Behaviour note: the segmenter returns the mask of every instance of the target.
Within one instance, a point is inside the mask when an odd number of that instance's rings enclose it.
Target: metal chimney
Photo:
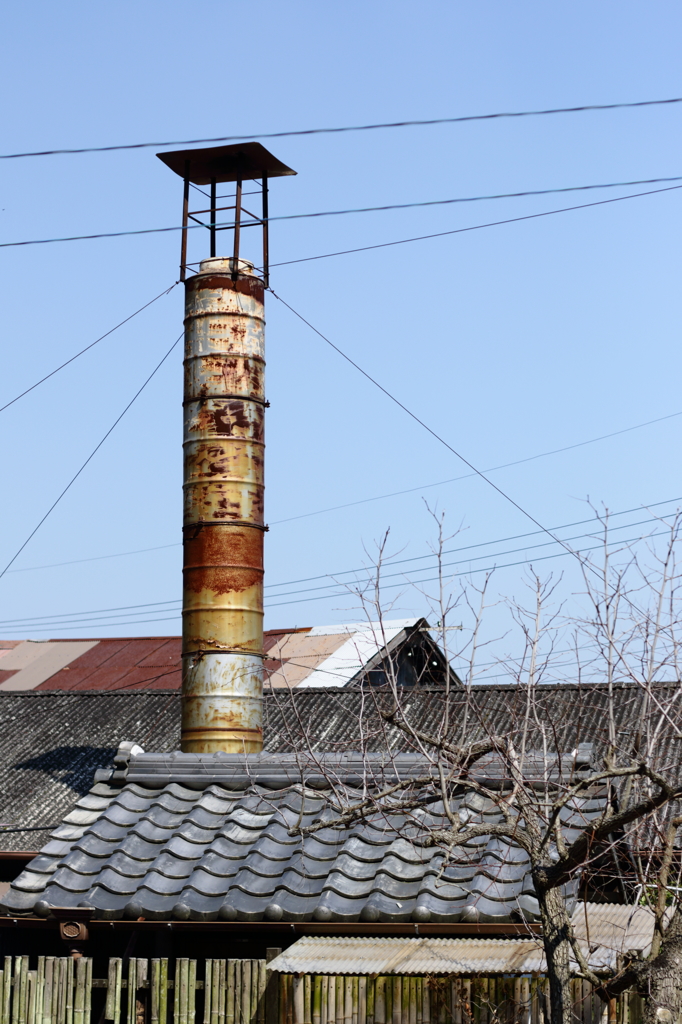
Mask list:
[[[262,750],[264,467],[264,293],[268,280],[268,178],[295,173],[255,142],[244,145],[158,154],[161,160],[184,178],[181,278],[186,284],[184,407],[183,631],[182,748],[183,752],[256,752]],[[210,229],[211,257],[200,262],[196,273],[188,277],[187,249],[190,221]],[[251,263],[240,258],[241,230],[260,225],[263,239],[262,277]],[[262,214],[252,215],[242,204],[243,184],[256,180],[262,199]],[[190,186],[210,186],[210,207],[189,212]],[[233,232],[232,257],[216,258],[217,231]],[[217,184],[235,181],[234,203],[218,207]]]

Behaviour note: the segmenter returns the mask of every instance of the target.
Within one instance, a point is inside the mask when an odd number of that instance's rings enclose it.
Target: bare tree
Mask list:
[[[438,518],[438,587],[430,602],[441,644],[463,678],[463,688],[445,673],[439,722],[428,728],[409,713],[392,657],[384,659],[385,689],[363,691],[357,715],[357,745],[366,757],[362,793],[354,799],[314,751],[301,719],[297,750],[329,774],[331,814],[316,823],[292,829],[292,834],[311,835],[323,828],[350,829],[355,823],[377,819],[404,821],[403,833],[417,849],[439,848],[448,863],[468,844],[492,835],[526,852],[546,956],[551,1024],[569,1024],[572,1015],[570,978],[576,973],[589,981],[605,1000],[634,984],[646,999],[646,1024],[657,1019],[678,1021],[682,1010],[682,914],[679,897],[680,863],[675,842],[681,822],[676,805],[681,797],[682,695],[679,672],[680,601],[676,558],[681,520],[659,520],[642,562],[633,544],[615,547],[610,542],[608,515],[597,515],[603,563],[580,556],[584,586],[579,613],[568,614],[557,602],[561,583],[530,573],[531,601],[509,600],[508,607],[517,643],[515,654],[499,661],[515,685],[505,722],[481,711],[480,688],[474,687],[490,581],[476,589],[469,585],[455,593],[443,569],[443,520]],[[621,899],[650,904],[655,920],[654,942],[648,958],[626,958],[612,979],[591,969],[588,950],[576,940],[570,914],[579,879],[590,871],[618,878]],[[370,585],[357,585],[355,592],[385,645],[382,581],[388,537],[383,538]],[[369,755],[380,739],[388,761],[399,748],[419,754],[419,771],[388,781]],[[573,708],[570,722],[547,713],[547,683],[571,685],[577,702],[586,701],[590,708]],[[477,798],[497,812],[497,823],[461,812],[463,798]],[[452,617],[468,611],[470,623],[453,644]],[[561,641],[569,642],[570,664],[562,661]],[[577,756],[580,743],[592,746],[590,758]],[[519,920],[533,915],[520,906]]]

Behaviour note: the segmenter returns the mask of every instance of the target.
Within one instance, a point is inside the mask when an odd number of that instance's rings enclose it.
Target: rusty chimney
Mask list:
[[[242,145],[159,154],[159,158],[184,179],[181,279],[185,281],[184,445],[182,751],[187,752],[256,752],[262,749],[264,458],[264,292],[268,282],[268,178],[296,173],[255,142]],[[187,250],[190,221],[210,231],[210,257],[199,262],[197,271],[188,276]],[[261,226],[263,265],[259,274],[252,263],[240,258],[241,231],[251,226]],[[232,232],[232,257],[216,257],[217,232]],[[242,203],[254,183],[263,203],[260,215],[251,214]],[[189,211],[189,198],[192,185],[210,200],[208,208]],[[218,206],[217,184],[235,182],[231,205]]]

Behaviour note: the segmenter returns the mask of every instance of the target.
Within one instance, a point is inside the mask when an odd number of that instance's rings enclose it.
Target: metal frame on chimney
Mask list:
[[[184,180],[180,269],[180,280],[184,281],[193,264],[188,263],[187,257],[190,222],[206,228],[210,234],[210,257],[216,257],[218,231],[233,231],[232,260],[232,279],[237,280],[242,229],[260,226],[262,230],[262,264],[261,271],[265,288],[269,287],[269,222],[268,203],[269,181],[272,177],[295,175],[295,171],[285,165],[257,142],[199,150],[191,150],[157,154],[162,161]],[[259,216],[243,206],[245,182],[254,182],[259,187],[252,194],[261,195],[261,212]],[[210,206],[190,211],[190,190],[192,186],[209,199]],[[218,196],[217,185],[228,182],[235,182],[234,196]],[[233,220],[222,224],[217,216],[233,211]],[[218,206],[219,201],[229,198],[235,200],[228,205]],[[202,186],[209,186],[210,192],[203,192]],[[201,219],[206,214],[210,215],[208,221]]]

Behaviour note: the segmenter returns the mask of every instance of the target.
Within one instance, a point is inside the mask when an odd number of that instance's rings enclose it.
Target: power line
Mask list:
[[[522,551],[536,550],[547,546],[554,541],[547,541],[531,545],[524,545],[518,548],[500,552],[495,555],[487,554],[474,557],[459,559],[453,562],[442,563],[440,567],[444,569],[465,563],[470,565],[474,562],[495,557],[502,557]],[[322,590],[331,589],[335,586],[350,586],[358,582],[363,583],[365,581],[356,579],[347,584],[340,584],[335,579],[333,583],[313,588],[305,588],[304,590],[272,595],[274,597],[283,597],[294,596],[299,593],[310,593],[314,590]],[[380,576],[383,581],[400,575],[404,579],[409,574],[431,571],[436,567],[425,566],[412,569],[404,569],[398,572],[390,573],[385,572]],[[651,518],[637,523],[629,523],[613,529],[627,529],[650,522]],[[576,536],[564,539],[566,544],[571,541],[578,540],[590,535],[582,533]],[[362,572],[368,573],[367,569],[355,571],[357,576]],[[659,535],[655,533],[646,536],[654,536]],[[422,556],[422,558],[433,557],[435,556]]]
[[[569,548],[547,528],[542,525],[535,517],[478,469],[466,458],[382,385],[341,349],[270,288],[273,295],[300,320],[304,323],[326,343],[401,409],[440,443],[465,464],[472,471],[539,528],[573,555],[596,575],[599,575],[596,569],[581,560],[578,555]]]
[[[330,216],[409,209],[502,199],[527,197],[570,192],[633,186],[638,185],[677,181],[682,181],[682,176],[669,177],[597,184],[536,190],[528,190],[511,193],[495,194],[396,204],[298,214],[280,215],[268,218],[268,222],[286,220],[316,218]]]
[[[163,612],[163,606],[181,604],[178,599],[158,602],[151,602],[129,606],[117,606],[105,609],[81,610],[77,612],[9,620],[0,620],[0,627],[13,626],[19,631],[43,624],[46,628],[76,625],[80,626],[93,619],[81,618],[85,616],[97,616],[105,618],[116,618],[115,613],[133,612],[133,614],[146,614],[150,608]],[[268,585],[268,589],[279,589],[283,587],[325,579],[333,579],[332,583],[320,588],[307,588],[300,593],[311,593],[313,589],[324,590],[339,587],[337,576],[363,574],[369,571],[367,565],[352,569]],[[443,551],[443,556],[464,552],[537,536],[545,531],[539,530],[523,534],[507,536]],[[462,558],[448,565],[455,565],[513,554],[520,550],[528,551],[546,546],[546,544],[526,545],[521,548],[498,552],[496,556],[489,554],[472,558]],[[682,501],[682,496],[642,506],[635,507],[610,514],[610,519],[654,508],[677,501]],[[432,552],[424,555],[398,559],[391,559],[386,563],[388,568],[437,557]],[[616,530],[629,530],[636,526],[658,521],[656,516],[612,528],[612,532]],[[551,528],[556,531],[582,525],[599,523],[595,517]],[[404,575],[432,571],[432,567],[422,566],[389,575]],[[592,531],[563,539],[567,541],[593,537]],[[293,596],[298,592],[270,595],[274,598]],[[337,591],[326,597],[344,596],[345,591]],[[534,559],[527,559],[520,563],[511,563],[515,565],[534,561]],[[129,623],[116,623],[122,625],[138,622],[141,620],[129,620]],[[80,617],[77,622],[61,621]],[[663,514],[662,518],[666,518],[675,513]],[[167,621],[163,619],[141,621]]]
[[[181,542],[175,542],[175,543],[135,550],[91,557],[37,566],[33,566],[17,569],[12,569],[8,572],[15,573],[39,570],[56,567],[61,567],[89,562],[133,555],[140,553],[144,553],[167,549],[181,546]]]
[[[184,331],[173,344],[117,418],[69,482],[7,564],[0,574],[1,579],[43,524],[83,471],[148,384],[179,342],[184,335]]]
[[[243,135],[234,135],[197,139],[149,142],[93,147],[66,148],[6,154],[0,154],[0,159],[16,159],[30,157],[121,151],[156,147],[196,145],[209,143],[232,142],[325,134],[334,134],[382,129],[438,125],[511,118],[644,107],[670,105],[682,102],[681,98],[606,104],[595,104],[551,109],[495,113],[420,120],[410,120],[341,127],[321,128]]]
[[[52,825],[25,827],[6,827],[0,826],[0,834],[20,833],[52,830],[57,828],[63,823],[57,823],[59,824]]]
[[[104,334],[49,373],[36,382],[4,405],[0,407],[0,413],[60,371],[132,319],[155,302],[160,298],[170,293],[179,282],[176,281],[172,286],[164,291],[148,302]]]
[[[660,417],[584,441],[573,444],[485,469],[484,472],[493,472],[523,464],[532,461],[571,450],[607,439],[682,415],[682,410],[675,413]],[[472,478],[477,474],[469,473],[457,477],[394,492],[354,501],[272,522],[270,526],[279,525],[318,515],[388,498],[416,492],[426,489]]]
[[[486,566],[449,574],[450,579],[486,572],[536,563],[568,555],[573,555],[579,558],[585,552],[600,548],[601,543],[575,550],[570,549],[536,557],[531,559],[522,559],[509,563],[500,564],[494,563]],[[352,596],[352,591],[345,589],[331,593],[276,602],[266,602],[265,608],[274,608]],[[84,620],[78,623],[56,623],[53,627],[49,624],[35,627],[30,624],[16,629],[17,633],[29,630],[36,633],[47,632],[54,628],[65,631],[88,629],[88,622]],[[132,619],[121,622],[95,623],[105,628],[113,626],[137,625],[160,622],[175,621],[180,615],[180,608],[176,614],[150,619]],[[407,581],[388,585],[381,590],[397,589],[408,584],[414,586],[438,580],[439,575],[421,580]],[[630,543],[643,538],[629,538],[625,543]],[[589,562],[580,559],[581,564],[591,567]]]
[[[682,186],[673,186],[669,188],[660,189],[584,204],[527,215],[455,229],[402,239],[384,243],[380,243],[356,248],[270,264],[271,268],[366,251],[423,240],[447,236],[485,228],[519,222],[555,214],[577,210],[617,202],[628,199],[651,195],[678,189]]]
[[[93,615],[107,612],[132,611],[135,609],[144,609],[155,607],[161,610],[160,606],[180,603],[178,599],[174,599],[169,601],[153,602],[128,606],[120,606],[104,609],[88,610],[71,613],[66,613],[54,615],[34,617],[27,619],[4,620],[0,621],[0,626],[11,625],[16,623],[27,622],[30,624],[38,623],[42,621],[49,620],[48,625],[57,623],[58,620],[64,618],[72,618],[76,616]]]
[[[507,536],[489,541],[479,542],[444,551],[443,554],[451,554],[480,548],[536,536],[545,530],[539,530],[520,534]],[[352,569],[289,581],[278,584],[268,584],[265,589],[272,589],[327,578],[353,574],[364,571],[366,567],[357,567]],[[671,503],[682,501],[682,496],[608,514],[610,519]],[[435,557],[430,553],[425,555],[399,559],[391,559],[386,562],[389,566]],[[550,528],[556,531],[596,522],[595,516],[590,518]],[[617,529],[629,528],[635,524],[627,524]]]
[[[681,176],[610,183],[469,197],[465,197],[400,204],[276,216],[268,218],[268,222],[302,219],[319,218],[329,216],[408,209],[501,199],[535,196],[607,188],[624,187],[632,185],[682,180]],[[137,236],[207,228],[207,224],[197,223],[183,226],[177,225],[168,227],[96,233],[78,236],[65,236],[0,243],[0,248],[17,247],[78,241]],[[458,232],[448,231],[364,248],[376,248]],[[536,217],[601,204],[592,203],[568,208],[531,215]],[[270,266],[281,266],[344,253],[333,253],[275,264]],[[521,217],[487,224],[474,226],[475,228],[493,226],[530,218]],[[667,191],[671,189],[659,189],[617,198],[625,199]],[[215,227],[220,230],[234,227],[234,222],[216,222]],[[343,252],[363,251],[362,248]],[[470,227],[458,231],[475,230]],[[601,202],[615,202],[616,199]],[[242,223],[242,227],[250,225]]]
[[[449,579],[511,567],[533,564],[554,558],[572,555],[578,559],[580,564],[598,574],[597,570],[587,561],[579,557],[581,554],[601,547],[601,542],[597,544],[579,549],[570,549],[530,559],[522,559],[514,562],[501,565],[494,563],[488,566],[464,570],[460,572],[447,574]],[[301,603],[351,596],[353,592],[348,589],[331,594],[299,599],[291,601],[268,603],[266,607],[271,608]],[[381,587],[381,591],[403,587],[408,583],[412,586],[417,586],[423,583],[439,581],[440,576],[433,576],[422,580],[406,581]],[[640,538],[632,538],[622,543],[629,543]]]
[[[421,491],[471,478],[477,474],[470,473],[448,479],[358,500],[337,505],[272,522],[271,526],[279,525],[363,504]],[[601,441],[682,415],[681,410],[676,412],[590,439],[485,469],[484,472],[494,472]],[[9,570],[13,574],[78,564],[157,551],[181,546],[180,542],[79,559]],[[268,586],[279,586],[274,583]],[[531,536],[527,534],[517,536]],[[567,525],[580,525],[576,523]]]

